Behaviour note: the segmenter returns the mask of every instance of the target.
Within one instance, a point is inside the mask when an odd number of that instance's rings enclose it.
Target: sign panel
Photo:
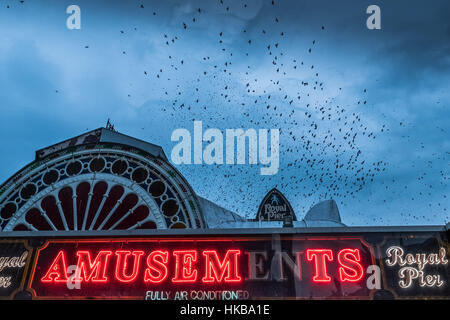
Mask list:
[[[256,299],[411,299],[450,298],[449,246],[447,233],[439,231],[409,232],[378,232],[346,232],[329,234],[235,234],[188,234],[172,235],[168,234],[121,237],[94,236],[90,237],[41,237],[8,239],[0,241],[0,299],[137,299],[160,300],[233,300]]]
[[[38,299],[79,298],[120,298],[162,300],[204,300],[325,298],[371,298],[373,291],[367,284],[369,279],[368,267],[375,264],[373,250],[359,237],[305,237],[276,235],[261,237],[227,236],[227,238],[154,238],[49,240],[38,252],[28,290]]]
[[[8,299],[13,298],[13,295],[23,288],[26,272],[30,261],[31,255],[25,240],[19,241],[11,240],[13,241],[0,241],[0,299]]]
[[[260,205],[257,213],[256,220],[267,221],[285,221],[286,219],[290,219],[290,221],[296,221],[296,217],[294,212],[290,204],[281,192],[274,188],[268,192],[262,201]]]
[[[391,291],[398,298],[436,297],[445,298],[450,298],[450,289],[448,281],[450,280],[449,263],[448,242],[442,241],[439,234],[432,235],[428,234],[420,235],[398,236],[393,235],[385,236],[383,241],[379,247],[382,264],[385,288]]]

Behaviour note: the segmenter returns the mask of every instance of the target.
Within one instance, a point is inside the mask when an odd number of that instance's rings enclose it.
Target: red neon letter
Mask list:
[[[207,283],[216,282],[222,282],[223,279],[226,282],[239,282],[243,279],[238,275],[238,257],[242,252],[239,250],[227,250],[225,257],[221,263],[215,250],[208,250],[203,252],[203,254],[206,258],[205,267],[205,275],[202,279],[202,281]],[[225,272],[227,274],[224,279]]]
[[[108,277],[106,275],[106,271],[109,258],[112,254],[112,251],[101,250],[98,254],[94,261],[95,262],[91,262],[91,257],[90,252],[86,251],[77,251],[78,260],[77,267],[80,272],[74,277],[74,281],[83,281],[87,282],[90,281],[98,283],[104,283],[108,281]],[[83,276],[80,275],[83,274]]]
[[[356,282],[360,280],[363,276],[364,272],[361,264],[359,263],[360,259],[360,253],[358,249],[342,249],[338,254],[338,261],[340,265],[339,269],[339,273],[340,281],[345,282],[345,281],[352,282]],[[346,272],[349,271],[350,273]]]
[[[67,282],[68,279],[67,274],[67,269],[65,260],[65,256],[63,251],[60,251],[54,260],[46,274],[41,280],[43,282]]]
[[[141,257],[145,253],[142,251],[133,251],[133,252],[126,250],[120,250],[115,253],[117,257],[116,267],[115,274],[116,279],[122,282],[131,282],[135,280],[137,276],[140,269],[140,265]],[[132,271],[132,275],[126,275],[127,263],[127,259],[130,254],[134,255],[134,262]]]
[[[160,283],[166,279],[168,275],[168,270],[166,265],[168,262],[168,251],[158,251],[158,250],[150,253],[147,259],[147,264],[148,268],[145,270],[144,279],[145,282]],[[152,271],[156,272],[156,275],[152,274]]]
[[[175,275],[172,279],[172,282],[177,283],[195,282],[197,279],[197,270],[193,269],[193,262],[197,261],[197,250],[181,250],[179,251],[174,251],[173,254],[176,258],[175,269]]]
[[[307,260],[310,261],[315,260],[315,274],[313,278],[313,282],[331,282],[331,277],[327,276],[326,259],[332,261],[333,259],[332,250],[328,249],[307,249]]]

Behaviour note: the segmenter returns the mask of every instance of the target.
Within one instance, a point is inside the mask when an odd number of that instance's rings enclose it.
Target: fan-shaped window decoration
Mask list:
[[[38,230],[44,231],[48,231],[53,230],[49,223],[45,217],[37,208],[32,208],[34,209],[29,210],[26,215],[26,221],[31,225]]]
[[[109,193],[105,197],[106,201],[103,201],[103,206],[99,209],[94,217],[94,219],[91,224],[90,228],[96,230],[101,228],[107,222],[109,217],[114,214],[117,208],[122,202],[122,201],[125,196],[123,186],[116,185],[109,189]]]
[[[76,196],[77,194],[76,201],[77,222],[77,226],[80,226],[80,229],[83,230],[85,229],[83,225],[84,216],[81,214],[77,214],[80,213],[85,213],[85,216],[87,211],[87,206],[91,204],[89,203],[88,205],[88,200],[91,199],[92,195],[90,195],[91,189],[91,184],[87,182],[82,182],[77,186],[76,191]]]
[[[121,220],[122,217],[126,217],[128,216],[137,210],[136,205],[138,205],[138,197],[134,194],[127,194],[123,199],[117,207],[117,208],[110,218],[104,220],[104,229],[116,228],[120,224],[123,219]],[[136,219],[136,223],[138,222]]]
[[[46,215],[54,230],[65,230],[61,217],[62,212],[60,212],[55,198],[52,194],[52,196],[48,196],[43,199],[41,203],[42,212]]]
[[[147,207],[143,206],[139,206],[132,215],[128,215],[117,225],[117,229],[133,229],[142,225],[144,220],[148,217],[149,213],[149,209]]]
[[[14,231],[32,231],[32,230],[23,224],[19,224],[15,226],[13,230]]]
[[[91,194],[91,187],[88,182],[83,182],[73,189],[69,186],[64,187],[59,190],[56,197],[53,195],[49,195],[42,199],[40,203],[40,207],[33,207],[26,214],[25,220],[33,229],[45,231],[50,230],[106,230],[136,228],[146,226],[152,229],[156,228],[156,223],[148,218],[150,210],[147,206],[140,203],[137,194],[126,192],[123,186],[119,185],[110,186],[106,182],[102,181],[96,183]],[[11,205],[9,210],[14,211]]]
[[[59,191],[58,196],[59,203],[58,204],[58,209],[62,211],[62,218],[64,226],[66,230],[75,230],[74,226],[74,222],[73,199],[73,193],[72,188],[68,187],[64,187]]]
[[[170,228],[200,228],[205,226],[200,214],[195,196],[182,177],[178,175],[170,165],[159,160],[132,153],[128,150],[121,150],[119,145],[113,149],[100,148],[95,150],[80,148],[41,162],[36,165],[31,165],[6,182],[0,189],[0,230],[9,231],[92,230],[143,229]]]
[[[156,225],[153,221],[148,221],[144,223],[143,223],[139,226],[135,229],[155,229],[157,228]]]
[[[101,209],[102,205],[106,198],[106,195],[108,191],[108,185],[102,181],[95,184],[92,194],[90,194],[89,203],[90,204],[87,209],[87,215],[85,214],[83,221],[83,225],[82,230],[92,230],[91,227],[94,221],[96,215]]]

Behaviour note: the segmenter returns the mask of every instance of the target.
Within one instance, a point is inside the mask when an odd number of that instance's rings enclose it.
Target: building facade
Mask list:
[[[197,196],[187,181],[169,162],[162,148],[156,145],[133,138],[105,128],[101,128],[37,151],[34,161],[18,172],[2,185],[0,191],[0,229],[4,231],[67,231],[108,230],[161,229],[187,229],[277,227],[282,226],[282,221],[250,221],[235,213],[220,207],[208,200]],[[341,221],[335,201],[326,201],[311,208],[302,221],[294,221],[294,227],[318,227],[344,226]]]
[[[169,162],[161,147],[122,134],[110,129],[100,128],[37,151],[34,161],[8,179],[0,188],[0,298],[13,299],[118,298],[159,300],[164,299],[345,299],[446,298],[450,296],[448,260],[448,226],[435,226],[366,228],[348,227],[342,223],[336,203],[332,199],[316,204],[301,219],[280,191],[272,188],[263,200],[254,219],[247,219],[197,195],[183,176]]]

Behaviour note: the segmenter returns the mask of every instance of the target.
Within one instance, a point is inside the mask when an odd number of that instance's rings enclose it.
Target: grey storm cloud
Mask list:
[[[83,1],[77,1],[81,9],[82,30],[67,30],[66,24],[68,1],[48,1],[18,2],[0,10],[0,49],[1,147],[5,150],[0,171],[0,180],[4,181],[32,159],[34,150],[100,126],[110,117],[119,131],[162,146],[168,156],[174,144],[169,139],[175,128],[192,128],[194,120],[202,120],[206,128],[281,128],[280,172],[274,176],[261,177],[256,166],[177,166],[198,194],[240,214],[252,217],[266,192],[275,186],[286,194],[300,219],[312,204],[333,197],[338,203],[344,222],[351,225],[440,224],[449,221],[449,124],[450,2],[441,0],[428,4],[422,1],[302,1],[274,0],[240,1]],[[381,7],[382,30],[368,30],[365,26],[366,8],[373,3]]]

